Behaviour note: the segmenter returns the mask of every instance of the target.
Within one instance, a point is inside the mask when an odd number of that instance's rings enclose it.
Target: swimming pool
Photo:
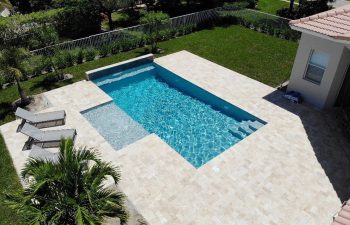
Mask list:
[[[117,149],[121,148],[115,131],[121,129],[113,121],[118,120],[133,121],[141,126],[131,125],[123,123],[122,127],[130,128],[129,132],[119,132],[119,136],[125,136],[121,139],[127,139],[126,144],[141,138],[149,133],[155,133],[196,168],[198,168],[260,128],[266,123],[258,118],[227,102],[202,89],[177,75],[154,63],[147,63],[127,69],[110,71],[106,74],[92,81],[113,99],[115,109],[105,109],[106,105],[99,106],[82,113],[101,134],[107,140]],[[127,119],[117,115],[120,110],[125,112]],[[132,137],[135,133],[140,135],[137,137]]]

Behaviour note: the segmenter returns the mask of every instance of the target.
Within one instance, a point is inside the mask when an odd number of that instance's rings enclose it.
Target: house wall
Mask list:
[[[349,67],[350,63],[350,50],[347,48],[343,48],[343,50],[339,64],[337,70],[335,74],[335,78],[332,83],[329,92],[328,97],[325,104],[326,108],[329,108],[333,106],[336,101],[346,75],[347,69]]]
[[[305,101],[310,103],[319,108],[329,108],[333,106],[337,96],[343,80],[346,68],[347,60],[350,62],[350,58],[342,57],[347,55],[350,53],[344,44],[338,43],[309,34],[303,33],[299,43],[297,54],[294,63],[288,87],[288,91],[294,90],[301,93]],[[304,79],[305,71],[306,71],[310,55],[312,50],[318,50],[329,54],[330,59],[320,84],[317,84]]]

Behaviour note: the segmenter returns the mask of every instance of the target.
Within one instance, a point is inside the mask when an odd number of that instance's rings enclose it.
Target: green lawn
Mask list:
[[[166,51],[164,54],[157,55],[157,57],[182,50],[186,50],[233,70],[271,86],[275,86],[283,82],[289,78],[297,47],[297,43],[273,37],[263,34],[238,26],[231,26],[226,28],[218,27],[213,29],[200,31],[189,35],[160,43],[159,46]],[[69,82],[49,83],[45,81],[45,75],[34,78],[24,82],[22,84],[27,94],[31,95],[40,93],[72,83],[81,80],[85,78],[85,71],[139,56],[145,54],[144,49],[142,48],[86,63],[65,69],[65,73],[70,73],[74,75],[73,80]],[[2,138],[0,136],[0,192],[12,189],[21,188],[14,170],[11,159]],[[11,108],[11,103],[18,98],[17,90],[15,86],[0,91],[0,125],[15,119]],[[14,215],[12,211],[0,204],[0,224],[21,224],[20,219]]]
[[[12,190],[20,189],[21,187],[10,156],[6,148],[3,138],[0,133],[0,156],[1,154],[0,161],[0,203],[1,201],[0,208],[0,225],[17,225],[24,224],[20,217],[16,215],[14,211],[3,205],[3,201],[4,202],[2,193],[5,191]]]
[[[276,14],[276,11],[282,8],[287,8],[289,7],[289,3],[281,0],[259,0],[257,5],[256,9],[261,11],[264,12],[272,14]]]
[[[297,43],[273,37],[263,34],[238,26],[231,26],[226,28],[220,27],[209,30],[205,30],[171,40],[160,43],[159,46],[166,52],[156,57],[182,50],[186,50],[233,70],[243,74],[268,85],[272,86],[276,86],[288,79],[289,77],[297,47]],[[69,84],[85,78],[85,71],[139,56],[145,54],[143,49],[137,49],[132,51],[122,53],[109,57],[82,64],[65,69],[65,73],[70,73],[74,75],[74,79],[69,82],[49,83],[45,81],[45,74],[21,83],[27,94],[31,95],[36,94]],[[11,103],[18,98],[17,89],[13,86],[4,90],[0,90],[0,125],[13,120],[14,116],[11,109]]]

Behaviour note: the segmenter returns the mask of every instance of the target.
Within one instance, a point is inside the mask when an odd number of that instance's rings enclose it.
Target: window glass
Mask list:
[[[306,79],[316,83],[320,84],[325,71],[328,65],[329,57],[330,56],[326,53],[314,50],[311,53],[311,54],[308,65],[306,70],[305,77]]]

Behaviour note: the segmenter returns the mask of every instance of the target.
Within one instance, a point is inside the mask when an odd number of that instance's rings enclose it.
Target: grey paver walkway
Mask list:
[[[151,134],[116,152],[80,113],[81,111],[112,100],[91,82],[83,81],[48,92],[44,94],[53,106],[49,110],[64,109],[68,112],[66,128],[76,127],[78,133],[76,144],[99,148],[103,159],[121,166],[122,176],[120,187],[127,195],[129,200],[150,224],[247,225],[279,225],[283,224],[294,225],[328,225],[332,220],[332,215],[339,210],[342,200],[349,197],[350,177],[350,163],[344,151],[350,149],[350,145],[343,136],[331,114],[318,111],[305,105],[296,105],[285,100],[279,92],[272,88],[185,51],[155,59],[157,63],[186,79],[264,120],[269,123],[197,170],[155,134]],[[17,171],[22,168],[29,152],[20,151],[25,139],[24,135],[15,132],[19,120],[1,126],[0,130],[4,137]]]

